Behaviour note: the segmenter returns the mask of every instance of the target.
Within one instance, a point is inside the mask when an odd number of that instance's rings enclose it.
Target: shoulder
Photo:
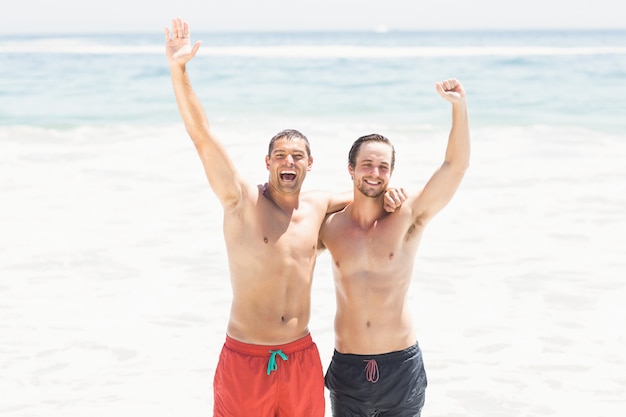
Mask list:
[[[259,204],[262,196],[266,190],[266,185],[261,184],[256,185],[242,181],[240,183],[240,192],[236,193],[234,190],[223,199],[222,203],[224,208],[225,214],[231,213],[240,216],[251,208]],[[228,198],[229,195],[232,198]]]
[[[319,190],[308,190],[307,191],[303,191],[300,195],[302,199],[312,199],[319,200],[330,199],[331,197],[331,193],[327,191]]]
[[[349,205],[339,210],[325,215],[324,220],[322,224],[322,229],[335,231],[340,229],[342,227],[346,227],[350,220],[350,218],[347,212],[349,207]]]
[[[300,193],[300,202],[311,205],[317,208],[324,209],[328,206],[332,198],[332,194],[328,192],[315,190],[313,191],[308,191]]]

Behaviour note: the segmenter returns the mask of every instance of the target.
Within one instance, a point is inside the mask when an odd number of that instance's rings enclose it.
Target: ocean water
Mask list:
[[[424,416],[573,416],[616,417],[626,414],[626,332],[623,325],[626,311],[626,31],[539,31],[531,32],[249,33],[191,33],[204,44],[189,66],[191,80],[215,128],[244,175],[259,183],[267,180],[263,160],[270,137],[283,128],[298,128],[310,138],[315,162],[304,188],[348,190],[350,186],[346,165],[348,146],[359,136],[377,131],[393,140],[398,153],[394,185],[417,191],[441,162],[450,125],[450,105],[437,95],[433,82],[456,76],[465,86],[470,108],[473,148],[471,167],[453,202],[429,225],[420,247],[409,296],[429,379]],[[208,187],[200,163],[182,125],[173,96],[160,28],[151,34],[4,37],[0,42],[0,375],[0,415],[9,416],[212,415],[212,379],[229,312],[230,290],[221,224],[221,206]],[[328,254],[321,254],[316,268],[311,327],[326,367],[332,355],[334,298]]]

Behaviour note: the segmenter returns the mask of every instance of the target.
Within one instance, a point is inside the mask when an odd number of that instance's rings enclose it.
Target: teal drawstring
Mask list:
[[[271,371],[275,371],[279,368],[278,367],[276,360],[276,355],[278,355],[285,361],[287,361],[288,357],[287,355],[282,352],[282,350],[278,349],[280,350],[271,350],[269,351],[271,355],[270,356],[268,363],[267,371],[267,375],[270,375]]]

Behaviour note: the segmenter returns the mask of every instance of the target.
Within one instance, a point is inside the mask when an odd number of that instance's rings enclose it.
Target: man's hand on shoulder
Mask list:
[[[403,188],[388,188],[385,192],[383,205],[384,209],[388,212],[394,212],[396,209],[401,207],[403,203],[407,198],[407,194]]]

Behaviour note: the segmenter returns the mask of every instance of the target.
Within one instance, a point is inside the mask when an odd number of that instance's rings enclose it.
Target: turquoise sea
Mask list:
[[[389,32],[381,33],[191,33],[204,44],[188,67],[193,85],[209,117],[242,173],[256,183],[267,180],[263,159],[270,137],[283,128],[298,128],[310,138],[315,161],[305,188],[349,190],[346,165],[348,148],[357,137],[374,131],[390,137],[398,150],[394,185],[418,190],[441,162],[451,121],[449,104],[436,95],[434,82],[457,77],[468,91],[473,149],[471,168],[453,201],[428,228],[419,250],[410,297],[429,380],[424,416],[570,417],[575,416],[613,417],[626,415],[626,332],[623,325],[626,314],[626,31]],[[221,206],[211,192],[177,111],[164,52],[162,27],[149,34],[2,36],[0,47],[0,416],[204,416],[212,414],[212,377],[223,340],[231,295],[222,235]],[[322,254],[315,269],[311,329],[326,367],[332,355],[334,298],[328,255]]]
[[[472,100],[473,123],[476,127],[545,125],[622,131],[624,127],[626,52],[626,31],[573,32],[544,31],[540,32],[414,32],[362,33],[193,33],[194,38],[204,41],[200,53],[192,65],[194,84],[211,115],[235,119],[282,117],[333,118],[352,120],[364,119],[424,125],[447,123],[447,119],[433,109],[432,83],[442,78],[455,77],[464,82]],[[155,34],[5,37],[0,42],[0,91],[2,95],[1,127],[20,125],[57,128],[129,124],[150,126],[178,122],[163,54],[163,35]]]

